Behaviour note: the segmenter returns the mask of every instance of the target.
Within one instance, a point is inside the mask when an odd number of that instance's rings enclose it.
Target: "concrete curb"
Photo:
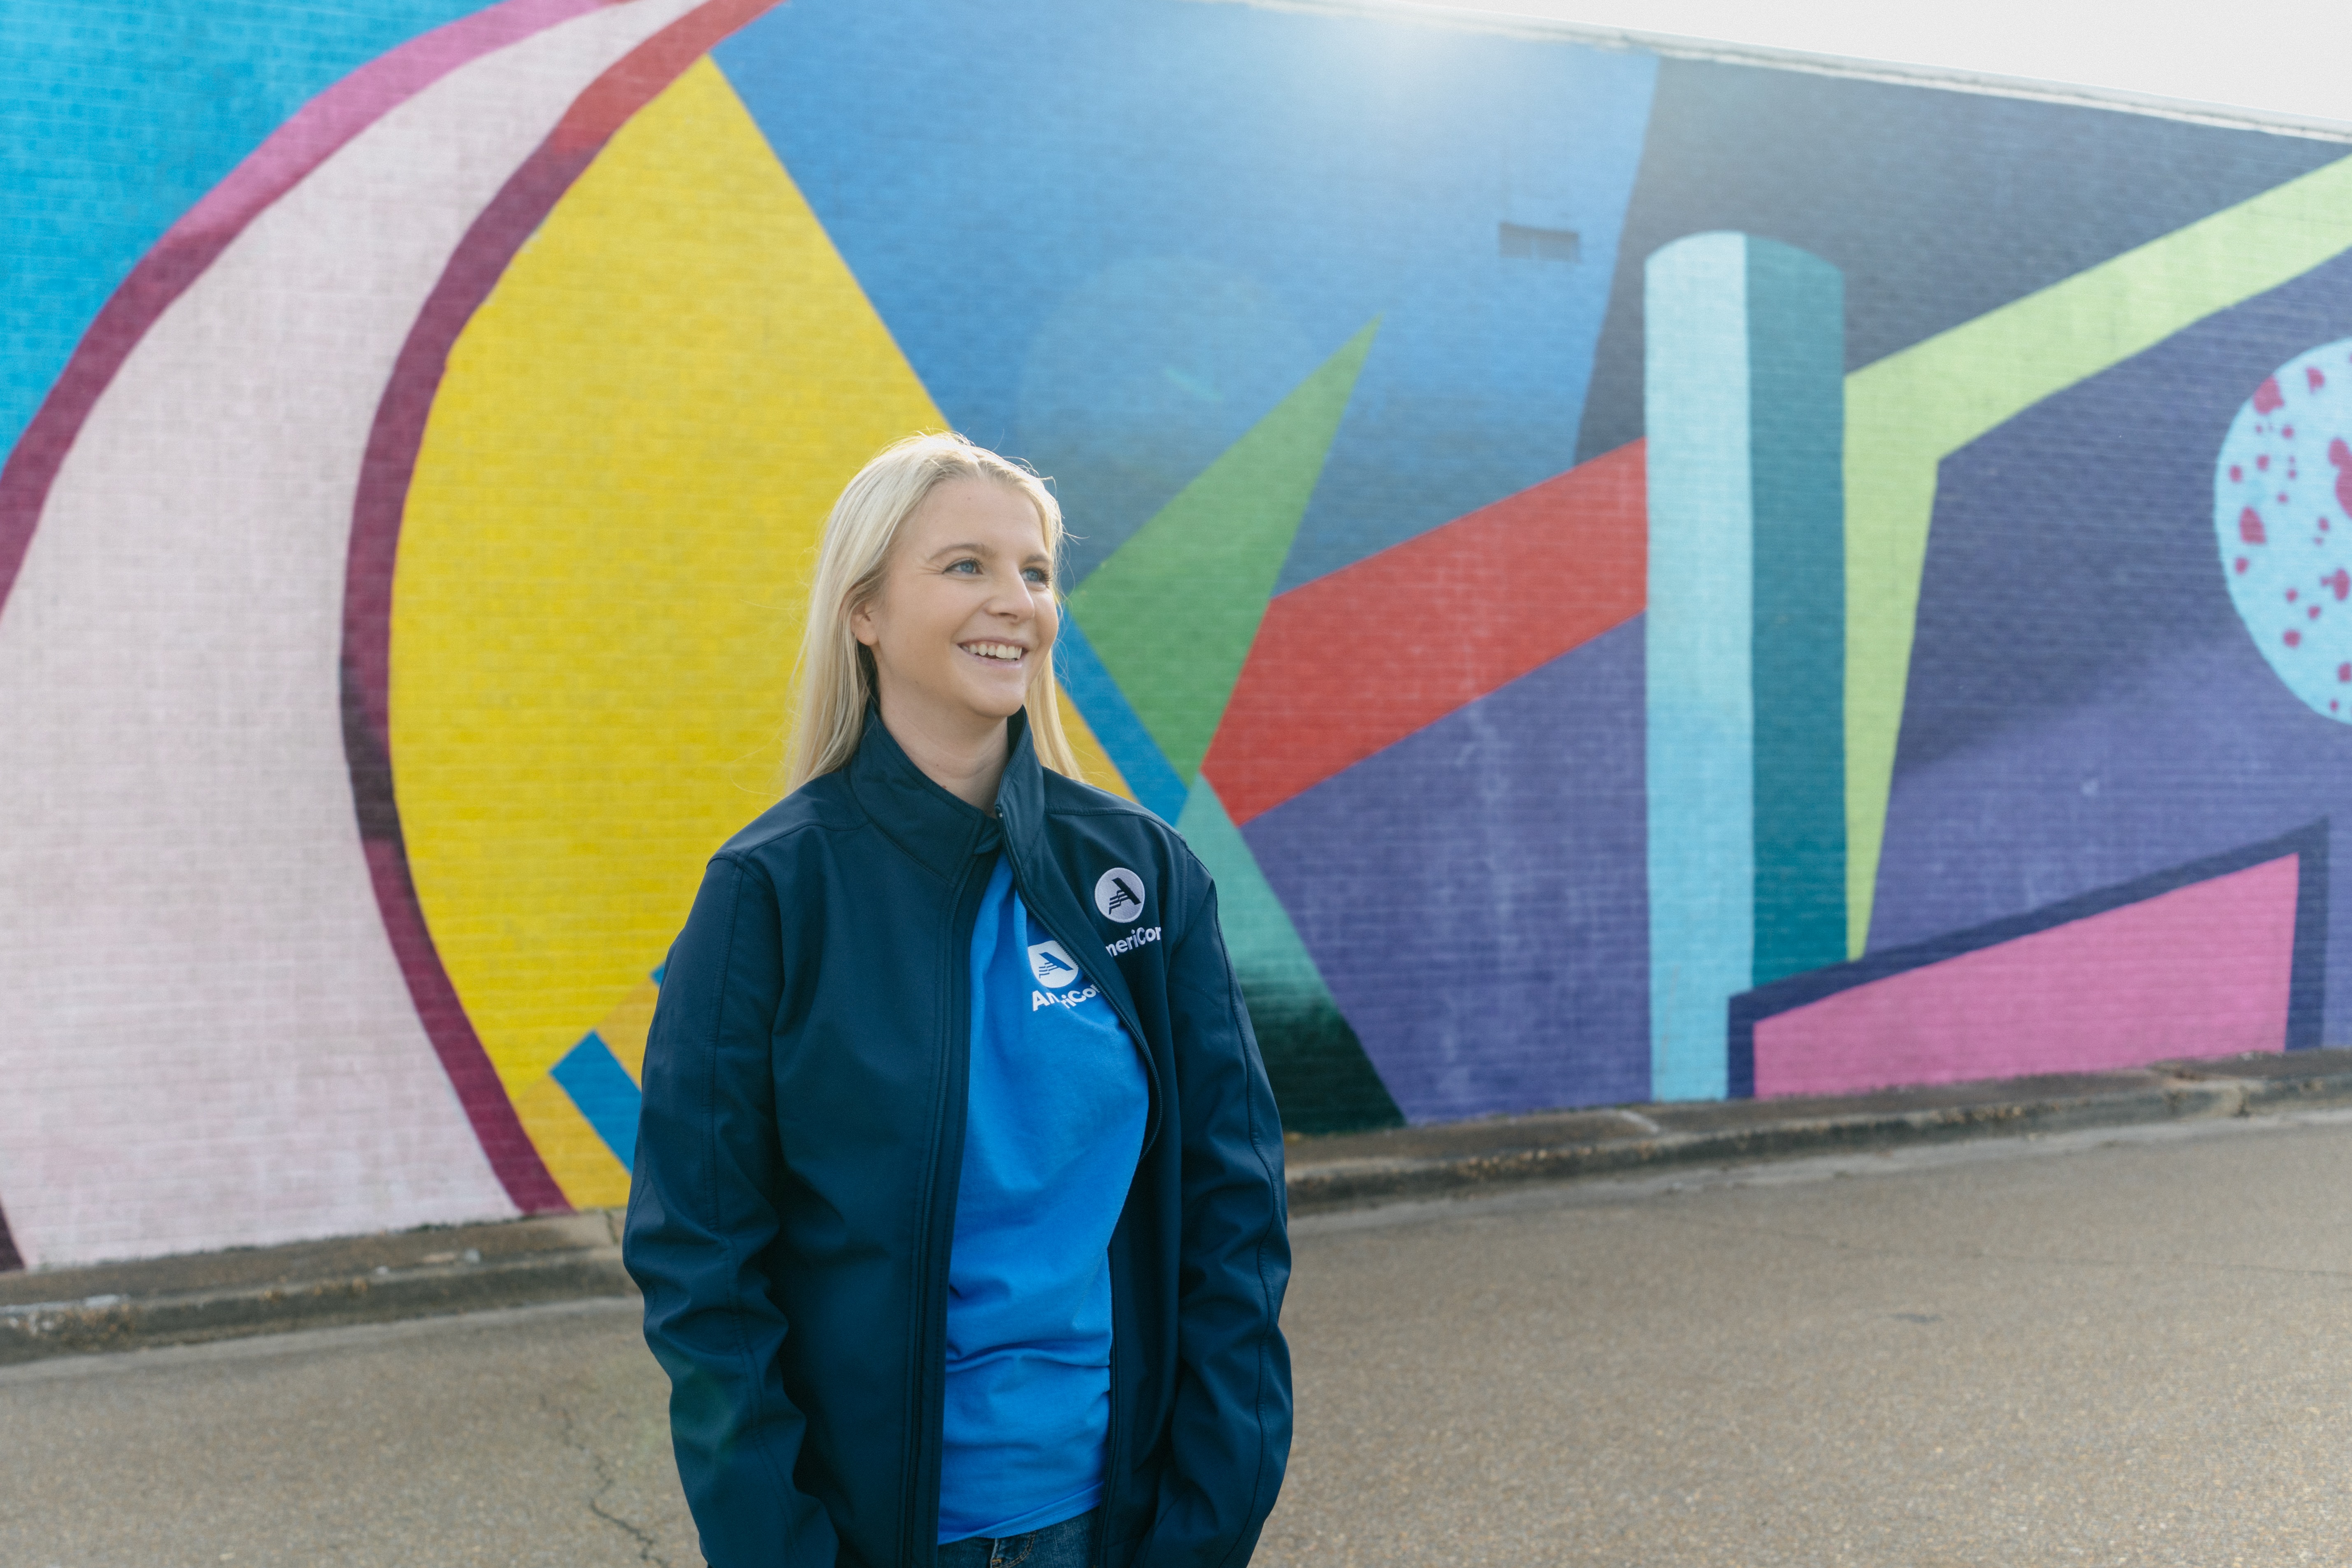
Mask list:
[[[373,1237],[0,1276],[0,1366],[70,1354],[123,1350],[635,1293],[621,1263],[617,1214],[592,1213],[394,1234]]]
[[[1971,1137],[2005,1136],[2246,1113],[2247,1095],[2239,1084],[2207,1082],[2116,1096],[2014,1105],[1812,1119],[1753,1128],[1676,1132],[1612,1142],[1533,1148],[1454,1157],[1353,1160],[1305,1167],[1290,1176],[1292,1214],[1300,1215],[1488,1192],[1509,1186],[1678,1165],[1743,1163],[1801,1155],[1858,1152]]]
[[[1384,1154],[1378,1142],[1417,1140],[1413,1131],[1295,1142],[1287,1183],[1294,1215],[1486,1193],[1520,1185],[1691,1164],[1719,1164],[1884,1149],[1979,1137],[2007,1137],[2263,1112],[2352,1101],[2352,1049],[2164,1064],[2141,1071],[2000,1081],[1844,1100],[1750,1101],[1697,1107],[1655,1106],[1460,1125],[1444,1131],[1464,1141],[1484,1126],[1496,1129],[1476,1148]],[[1949,1100],[1948,1103],[1906,1106],[1903,1100]]]
[[[1724,1164],[1954,1141],[2244,1115],[2352,1101],[2352,1048],[2168,1063],[2145,1070],[1942,1086],[1848,1098],[1649,1106],[1559,1112],[1286,1142],[1291,1212],[1300,1215],[1404,1202],[1469,1196],[1533,1184],[1695,1164]],[[618,1213],[596,1212],[211,1254],[0,1275],[0,1366],[56,1357],[635,1293],[620,1262]]]

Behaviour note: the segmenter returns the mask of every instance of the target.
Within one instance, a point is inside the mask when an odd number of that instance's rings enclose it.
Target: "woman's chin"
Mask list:
[[[1026,696],[1026,688],[999,689],[991,686],[976,689],[967,689],[958,694],[959,704],[975,719],[993,722],[1005,721],[1024,708]]]

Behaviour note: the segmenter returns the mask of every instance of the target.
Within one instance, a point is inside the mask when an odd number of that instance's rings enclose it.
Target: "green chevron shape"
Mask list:
[[[1171,765],[1189,785],[1194,779],[1247,655],[1376,331],[1377,317],[1330,357],[1128,540],[1070,595],[1069,605],[1088,640]]]

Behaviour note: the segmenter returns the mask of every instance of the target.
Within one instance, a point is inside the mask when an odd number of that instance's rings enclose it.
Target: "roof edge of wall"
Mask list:
[[[2352,143],[2352,122],[2104,88],[1738,43],[1405,0],[1193,0],[1197,3],[1244,5],[1255,8],[1330,15],[1377,16],[1451,29],[1580,43],[1593,47],[1647,52],[1668,58],[1713,61],[2141,114],[2229,129],[2254,131]]]

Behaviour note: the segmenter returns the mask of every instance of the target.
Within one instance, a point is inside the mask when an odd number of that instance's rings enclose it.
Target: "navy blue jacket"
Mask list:
[[[645,1294],[646,1340],[672,1379],[671,1426],[679,1471],[711,1568],[907,1568],[934,1562],[941,1450],[948,1268],[966,1120],[971,933],[995,855],[1006,851],[1022,900],[1109,1000],[1147,1057],[1150,1102],[1142,1154],[1110,1247],[1114,1324],[1103,1558],[1106,1567],[1244,1564],[1284,1476],[1291,1427],[1290,1365],[1276,1321],[1289,1268],[1277,1112],[1220,934],[1209,876],[1169,826],[1129,803],[1041,768],[1019,715],[993,819],[926,778],[870,713],[860,749],[848,767],[808,783],[736,837],[716,855],[667,965],[647,1048],[625,1261]]]

